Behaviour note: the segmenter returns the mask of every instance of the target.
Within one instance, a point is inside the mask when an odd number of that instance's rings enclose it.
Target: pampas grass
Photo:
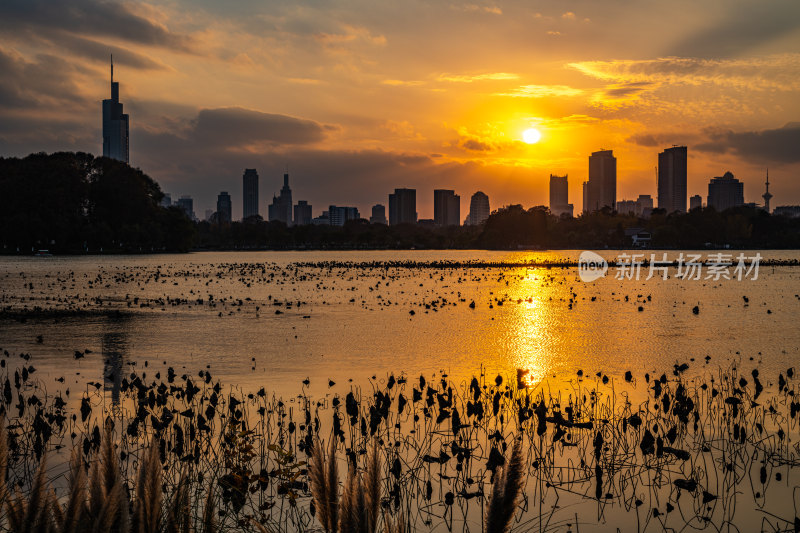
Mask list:
[[[368,454],[366,469],[363,476],[354,465],[350,465],[346,482],[340,500],[338,473],[336,463],[336,441],[332,438],[329,448],[327,460],[323,454],[324,445],[318,440],[312,451],[309,474],[311,482],[311,491],[318,514],[318,519],[327,533],[373,533],[377,531],[380,508],[380,456],[378,444],[375,440]]]
[[[107,420],[99,455],[92,464],[87,477],[87,466],[77,448],[73,450],[69,471],[69,495],[65,504],[61,505],[46,476],[47,456],[43,455],[28,493],[23,495],[18,489],[10,499],[7,481],[8,451],[5,421],[0,419],[0,504],[4,509],[4,516],[0,515],[0,530],[12,533],[217,533],[214,515],[216,511],[213,486],[209,486],[199,527],[194,528],[188,478],[185,471],[173,493],[170,508],[164,507],[162,489],[163,479],[157,445],[148,447],[139,465],[131,516],[131,505],[117,459],[113,435],[113,425]]]
[[[501,472],[495,476],[491,497],[485,519],[485,533],[506,533],[517,506],[517,501],[523,485],[525,469],[522,459],[522,453],[521,438],[515,438],[511,457],[502,468]]]
[[[327,461],[324,454],[322,442],[317,441],[312,450],[309,473],[311,484],[311,491],[317,511],[319,521],[327,533],[337,533],[338,527],[339,494],[338,489],[338,471],[336,459],[336,440],[331,438]]]

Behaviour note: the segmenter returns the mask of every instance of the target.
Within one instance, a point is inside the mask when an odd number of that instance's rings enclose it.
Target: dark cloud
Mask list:
[[[630,82],[616,85],[607,88],[602,92],[606,98],[613,99],[626,99],[637,95],[646,90],[655,86],[656,84],[652,82]]]
[[[9,31],[15,31],[21,28],[34,28],[40,31],[65,31],[77,34],[120,39],[134,43],[163,47],[188,52],[192,50],[194,43],[191,37],[174,33],[162,26],[134,13],[125,5],[121,3],[101,0],[4,0],[0,5],[0,28]]]
[[[730,131],[711,134],[710,141],[696,145],[697,150],[714,153],[733,153],[753,164],[762,164],[766,162],[783,163],[800,163],[800,122],[787,123],[783,128],[759,131],[741,132]]]
[[[200,111],[197,119],[194,123],[191,135],[195,140],[205,146],[239,147],[262,143],[277,145],[292,145],[313,143],[323,140],[326,127],[314,121],[283,115],[266,113],[235,107],[229,108],[205,109]]]
[[[685,146],[692,145],[699,138],[697,134],[679,133],[643,133],[630,136],[626,141],[642,146],[649,147],[668,147],[674,145]]]
[[[475,139],[465,139],[460,142],[460,146],[468,150],[475,151],[491,151],[493,147],[489,144]]]
[[[767,0],[743,4],[738,1],[727,10],[728,15],[710,27],[706,27],[678,43],[666,55],[690,57],[723,58],[740,56],[759,46],[779,39],[800,30],[800,3],[795,0]]]
[[[48,37],[52,44],[80,56],[99,62],[109,64],[110,55],[113,55],[114,63],[134,68],[148,70],[161,70],[166,68],[163,64],[139,53],[105,43],[60,32],[52,32]]]
[[[74,81],[75,75],[85,72],[83,68],[61,58],[44,54],[36,56],[36,61],[29,61],[19,56],[11,54],[0,48],[0,107],[16,111],[29,108],[66,104],[74,107],[87,104]]]

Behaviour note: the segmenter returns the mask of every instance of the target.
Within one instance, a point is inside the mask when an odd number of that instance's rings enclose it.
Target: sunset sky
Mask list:
[[[107,2],[96,0],[3,0],[0,4],[0,156],[23,156],[32,152],[70,150],[102,153],[101,100],[109,95],[108,55],[113,53],[121,97],[131,121],[131,163],[156,179],[171,196],[192,195],[200,218],[222,189],[232,193],[235,219],[241,216],[243,168],[256,167],[260,176],[260,213],[279,188],[287,165],[295,200],[308,199],[316,216],[330,204],[357,206],[367,218],[371,204],[384,203],[395,187],[417,188],[419,218],[433,218],[433,188],[451,188],[461,195],[463,220],[474,191],[486,191],[494,208],[510,203],[547,204],[549,173],[569,174],[570,200],[579,212],[590,151],[612,148],[618,160],[618,200],[656,193],[655,168],[658,152],[674,144],[689,146],[689,195],[707,195],[708,180],[729,170],[745,183],[745,201],[760,201],[768,166],[774,205],[800,204],[800,2],[796,0],[636,0],[421,2],[239,0],[232,2],[174,0],[162,2]],[[522,141],[522,131],[533,126],[543,134],[540,142],[529,145]]]

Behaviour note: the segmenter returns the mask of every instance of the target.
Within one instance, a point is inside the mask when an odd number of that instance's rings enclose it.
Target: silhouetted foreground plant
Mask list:
[[[349,465],[347,480],[340,499],[335,439],[331,439],[327,459],[324,455],[322,441],[317,441],[313,448],[309,474],[311,481],[311,491],[318,514],[318,519],[327,533],[374,533],[378,531],[378,519],[380,515],[381,495],[380,485],[381,479],[380,450],[375,440],[368,454],[365,473],[361,474],[353,463]],[[401,512],[395,522],[384,512],[385,531],[399,533],[405,531],[405,523]]]
[[[153,376],[132,372],[121,378],[120,404],[113,408],[114,433],[106,422],[105,395],[99,383],[77,398],[51,394],[26,371],[0,368],[0,401],[6,410],[8,449],[0,458],[0,471],[8,464],[8,486],[0,487],[5,513],[0,527],[15,533],[52,520],[52,531],[83,531],[85,527],[148,532],[175,531],[193,527],[198,531],[319,531],[335,533],[418,530],[441,527],[500,532],[513,529],[542,531],[601,530],[611,524],[625,531],[701,529],[752,531],[792,531],[800,508],[792,493],[800,484],[800,413],[794,369],[787,369],[770,382],[755,368],[744,374],[736,367],[686,377],[688,364],[676,364],[670,375],[635,377],[630,371],[620,381],[601,374],[587,378],[581,371],[570,381],[545,381],[533,390],[481,375],[459,383],[440,375],[433,379],[390,376],[366,389],[354,386],[315,400],[303,394],[289,400],[224,388],[204,370],[197,377],[179,376],[170,368]],[[73,451],[67,495],[55,503],[61,477],[43,465],[64,465],[66,452]],[[340,489],[339,466],[347,464],[346,480]]]
[[[8,460],[6,443],[8,438],[4,422],[0,427],[0,492],[4,505],[3,512],[0,516],[0,528],[11,533],[216,533],[217,529],[214,518],[213,490],[209,489],[201,522],[195,527],[187,479],[182,477],[167,506],[162,501],[162,478],[157,446],[150,446],[140,464],[133,502],[128,499],[126,484],[117,461],[113,436],[113,425],[110,420],[105,423],[105,431],[99,457],[91,466],[85,464],[81,455],[74,449],[70,463],[69,494],[66,503],[60,503],[47,478],[47,457],[42,457],[29,492],[25,496],[18,489],[13,497],[7,499],[8,491],[5,469]]]

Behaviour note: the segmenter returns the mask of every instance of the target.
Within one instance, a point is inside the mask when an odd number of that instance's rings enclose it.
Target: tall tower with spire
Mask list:
[[[102,100],[103,156],[129,163],[129,116],[123,112],[123,105],[119,100],[119,83],[113,81],[113,55],[111,61],[111,98]]]
[[[762,197],[764,200],[765,209],[767,213],[770,213],[770,201],[773,196],[769,191],[768,168],[766,174],[766,190]]]

